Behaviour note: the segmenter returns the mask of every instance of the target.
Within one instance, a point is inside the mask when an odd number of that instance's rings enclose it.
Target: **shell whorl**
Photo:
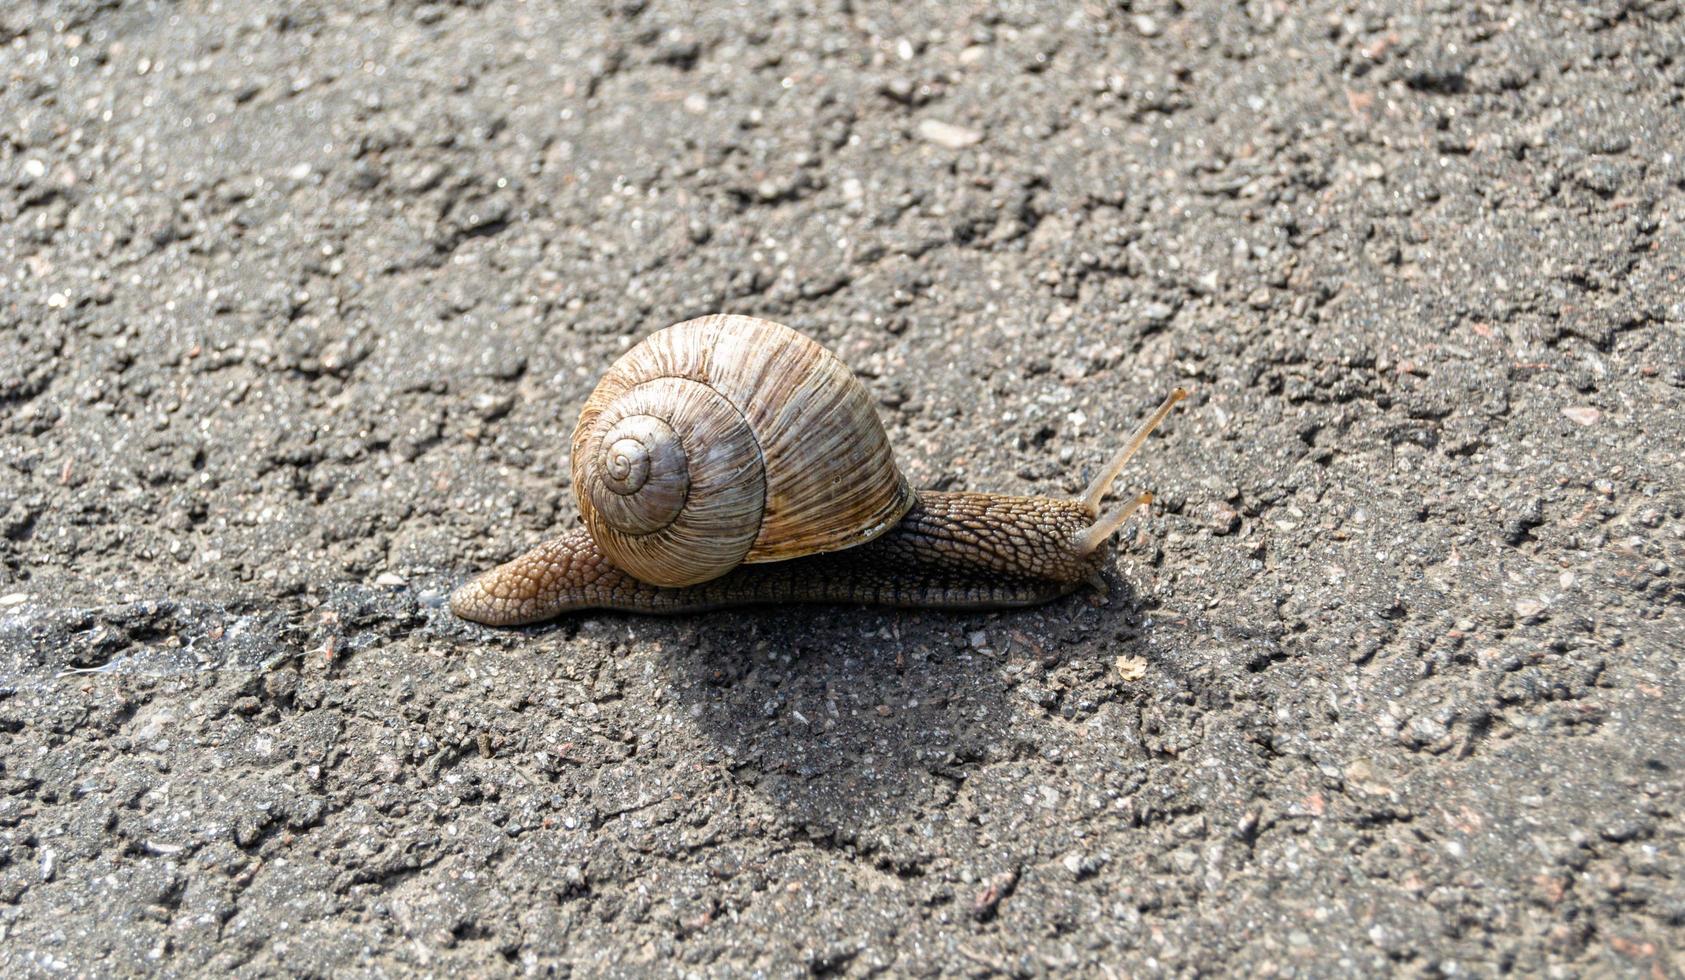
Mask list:
[[[603,378],[584,408],[574,434],[573,477],[583,519],[594,540],[616,566],[651,585],[684,586],[715,578],[744,562],[770,561],[845,548],[872,539],[894,525],[912,505],[914,496],[895,464],[869,395],[843,363],[818,343],[780,324],[742,316],[716,315],[685,322],[655,333],[621,357]]]
[[[597,512],[617,514],[610,522],[630,533],[647,534],[669,525],[678,517],[687,496],[689,483],[682,439],[665,420],[649,415],[632,415],[615,424],[602,439],[601,482],[592,488],[592,500]]]
[[[576,487],[587,529],[616,565],[641,580],[660,585],[687,585],[710,579],[739,564],[759,532],[766,491],[764,465],[758,446],[741,413],[709,386],[685,378],[659,377],[630,388],[604,410],[575,452]]]

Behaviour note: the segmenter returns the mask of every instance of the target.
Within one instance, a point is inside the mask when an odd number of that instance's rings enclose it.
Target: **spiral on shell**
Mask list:
[[[631,349],[614,364],[588,400],[573,435],[573,482],[584,522],[596,543],[617,567],[652,585],[684,586],[714,579],[742,563],[773,561],[840,549],[868,541],[894,526],[914,503],[914,494],[898,469],[869,395],[849,369],[824,347],[783,325],[744,316],[714,314],[665,328]]]

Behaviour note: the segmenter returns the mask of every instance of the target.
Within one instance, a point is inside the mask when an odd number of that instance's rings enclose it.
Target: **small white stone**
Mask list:
[[[1148,665],[1145,658],[1137,656],[1121,656],[1116,659],[1115,664],[1121,679],[1127,682],[1138,681],[1146,675]]]
[[[983,135],[980,131],[933,119],[920,120],[918,127],[919,136],[929,142],[951,149],[962,149],[982,141]]]
[[[1570,406],[1562,409],[1562,414],[1572,421],[1582,426],[1590,426],[1598,422],[1602,414],[1598,409],[1588,406]]]
[[[42,177],[46,174],[46,164],[42,161],[38,159],[31,159],[24,162],[23,167],[24,173],[29,177],[33,179],[38,179]]]
[[[28,594],[19,592],[0,596],[0,607],[11,607],[21,605],[29,601],[32,597]]]
[[[400,588],[407,585],[407,579],[401,576],[391,572],[384,572],[377,576],[375,580],[375,585],[383,587],[395,587]]]

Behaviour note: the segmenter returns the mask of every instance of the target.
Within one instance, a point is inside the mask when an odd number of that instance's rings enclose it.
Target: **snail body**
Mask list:
[[[574,434],[573,482],[585,524],[471,580],[450,597],[455,615],[491,626],[521,625],[588,608],[676,614],[751,603],[850,602],[941,608],[996,608],[1042,603],[1098,580],[1107,540],[1151,495],[1144,493],[1101,516],[1098,504],[1123,466],[1185,392],[1175,390],[1078,499],[912,490],[897,466],[866,389],[830,351],[787,327],[750,317],[716,315],[682,323],[652,335],[617,361],[588,400]]]

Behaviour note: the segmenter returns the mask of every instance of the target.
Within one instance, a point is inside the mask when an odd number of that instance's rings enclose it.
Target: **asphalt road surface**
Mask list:
[[[22,3],[0,7],[0,972],[12,977],[69,973],[745,975],[1679,975],[1685,971],[1685,714],[1681,575],[1685,554],[1685,12],[1671,0],[1464,2],[783,3]],[[652,329],[715,310],[779,319],[828,343],[866,382],[914,486],[1069,496],[1175,384],[1194,389],[1124,481],[1160,498],[1107,562],[1108,586],[1026,611],[964,614],[848,607],[735,610],[668,619],[591,614],[524,631],[457,622],[442,603],[455,583],[577,521],[567,467],[574,414],[608,362]]]

